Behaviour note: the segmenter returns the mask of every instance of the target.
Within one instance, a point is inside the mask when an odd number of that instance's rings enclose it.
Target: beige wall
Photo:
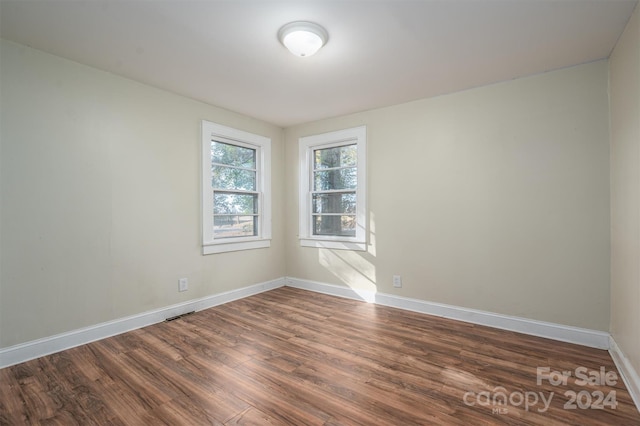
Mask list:
[[[635,11],[616,47],[610,59],[611,152],[611,231],[612,237],[611,252],[611,333],[619,347],[629,359],[635,370],[640,372],[640,10],[637,6]]]
[[[607,60],[416,102],[306,124],[286,129],[286,232],[287,272],[289,276],[546,321],[604,331],[609,331],[610,241]],[[368,253],[299,247],[297,239],[297,185],[298,137],[366,124],[368,133],[369,211],[372,244]],[[402,274],[403,289],[392,288],[392,274]]]
[[[284,271],[283,220],[283,130],[275,126],[162,91],[3,40],[1,46],[1,204],[0,348],[185,301],[283,277]],[[273,243],[271,248],[202,257],[200,245],[200,125],[202,118],[272,138],[273,148]],[[190,291],[177,293],[177,279],[188,276]]]
[[[609,140],[606,60],[599,62],[439,97],[293,127],[284,132],[278,127],[150,87],[3,40],[1,47],[0,214],[0,348],[276,278],[284,275],[604,331],[609,330]],[[274,240],[270,249],[206,256],[200,255],[199,132],[201,118],[273,138]],[[297,138],[364,124],[368,127],[370,248],[367,253],[300,248],[297,239]],[[190,291],[177,293],[177,278],[189,277]],[[403,289],[391,287],[391,274],[402,274]]]

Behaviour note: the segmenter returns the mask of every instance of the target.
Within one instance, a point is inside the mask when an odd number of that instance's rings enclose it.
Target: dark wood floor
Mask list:
[[[183,317],[0,370],[0,424],[113,425],[249,425],[494,425],[640,425],[640,417],[619,375],[615,386],[576,383],[575,370],[583,366],[589,371],[617,372],[608,352],[548,340],[285,287]],[[552,371],[573,373],[566,384],[551,385]],[[492,398],[501,392],[507,397],[506,405],[490,405]],[[541,374],[541,383],[537,384],[537,367],[549,367],[550,373]],[[577,397],[574,409],[568,409],[573,391]],[[586,408],[597,403],[602,392],[602,408]],[[551,402],[547,411],[541,398]],[[530,406],[526,407],[522,400],[528,398]]]

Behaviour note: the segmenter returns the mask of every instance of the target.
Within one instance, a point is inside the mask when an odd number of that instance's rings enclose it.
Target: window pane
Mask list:
[[[313,194],[313,213],[345,213],[356,214],[356,195],[353,191],[348,193]]]
[[[314,191],[332,190],[351,189],[355,189],[357,186],[357,169],[355,167],[351,168],[332,170],[320,170],[314,172]]]
[[[212,187],[219,189],[231,189],[255,191],[256,189],[256,172],[253,171],[214,165],[212,168]]]
[[[227,215],[222,216],[214,216],[214,238],[230,238],[237,237],[258,236],[258,216]]]
[[[216,141],[211,141],[211,159],[212,163],[222,164],[239,167],[254,169],[256,168],[256,150],[254,149],[242,147]]]
[[[245,194],[233,193],[214,191],[214,215],[223,214],[258,214],[258,194]]]
[[[322,149],[314,150],[314,169],[357,166],[357,146],[355,145],[351,145]]]
[[[354,237],[356,232],[356,220],[355,215],[317,215],[313,217],[313,235],[322,235],[345,236]]]

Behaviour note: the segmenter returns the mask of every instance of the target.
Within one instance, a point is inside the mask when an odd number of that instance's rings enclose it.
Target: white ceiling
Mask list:
[[[608,57],[636,4],[636,0],[432,0],[428,1],[298,0],[281,1],[263,0],[193,1],[91,0],[0,0],[0,35],[5,38],[85,64],[285,127],[300,123],[424,98],[588,62]],[[283,25],[294,20],[308,20],[323,25],[329,33],[329,43],[314,56],[303,58],[293,56],[277,41],[277,31]]]

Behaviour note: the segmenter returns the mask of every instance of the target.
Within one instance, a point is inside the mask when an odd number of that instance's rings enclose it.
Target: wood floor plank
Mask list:
[[[0,370],[0,425],[202,425],[466,425],[640,425],[640,416],[607,351],[599,350],[377,305],[284,287],[198,312],[170,322],[161,323]],[[617,383],[585,385],[574,374],[580,366],[589,371],[604,371],[617,374]],[[617,407],[589,408],[598,393],[615,395]],[[561,385],[551,383],[552,373],[569,371],[573,374]],[[580,395],[582,406],[571,408],[572,395]],[[538,367],[549,369],[538,384]],[[517,398],[529,398],[530,406]],[[548,398],[546,407],[540,399]]]
[[[266,414],[255,408],[251,407],[238,415],[225,424],[228,426],[263,426],[267,425],[278,426],[286,426],[287,424]]]

